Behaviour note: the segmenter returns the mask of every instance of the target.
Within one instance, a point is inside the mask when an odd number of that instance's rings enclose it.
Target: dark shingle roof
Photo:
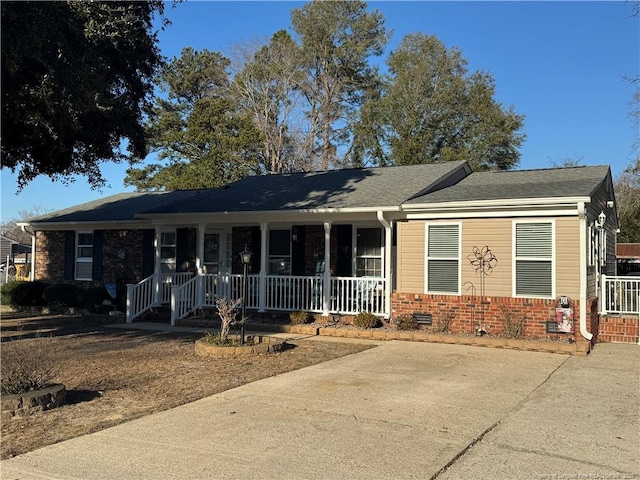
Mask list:
[[[196,191],[190,196],[180,201],[167,203],[144,212],[148,214],[175,213],[210,212],[284,211],[314,209],[370,208],[396,206],[416,194],[436,184],[456,170],[468,168],[466,162],[449,162],[438,164],[335,170],[323,172],[299,173],[248,177],[222,188]]]
[[[329,208],[359,208],[399,206],[403,201],[435,184],[455,171],[468,169],[466,162],[449,162],[441,164],[417,165],[390,167],[335,170],[324,172],[300,173],[248,177],[222,188],[215,189],[163,192],[121,193],[30,219],[28,223],[57,223],[130,221],[137,220],[146,214],[216,212],[272,211]]]
[[[193,193],[193,191],[175,191],[171,192],[148,192],[122,193],[106,197],[68,208],[28,219],[27,222],[34,223],[96,222],[115,221],[126,221],[135,220],[136,213],[160,206],[168,202],[178,201]]]
[[[606,166],[587,166],[553,169],[522,170],[516,171],[474,172],[453,186],[414,198],[404,204],[410,204],[491,200],[508,199],[543,198],[590,196],[606,177],[610,168]]]

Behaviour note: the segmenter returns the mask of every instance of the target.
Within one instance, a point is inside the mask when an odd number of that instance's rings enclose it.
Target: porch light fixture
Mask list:
[[[242,312],[241,335],[241,345],[245,345],[245,329],[246,309],[248,286],[248,267],[251,262],[252,254],[245,243],[244,250],[240,254],[241,261],[243,265],[243,278],[242,301]]]
[[[599,228],[603,228],[605,224],[606,220],[606,215],[602,210],[598,217],[598,221],[597,225]]]

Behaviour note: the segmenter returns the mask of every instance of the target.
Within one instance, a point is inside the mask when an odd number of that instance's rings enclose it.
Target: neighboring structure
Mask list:
[[[640,276],[640,243],[629,243],[625,244],[616,244],[617,274],[623,276],[627,275]]]
[[[22,280],[29,280],[30,276],[30,260],[31,246],[23,244],[4,235],[0,235],[0,265],[2,265],[2,279],[6,280],[8,276],[17,277]]]
[[[216,295],[242,297],[240,253],[246,247],[253,251],[247,306],[261,311],[302,309],[326,316],[335,314],[350,315],[366,309],[387,318],[417,313],[429,314],[434,322],[447,322],[453,331],[500,333],[506,317],[527,316],[526,335],[557,335],[559,330],[593,342],[597,326],[597,296],[600,273],[615,274],[615,232],[618,226],[610,167],[597,166],[521,171],[473,172],[466,162],[445,163],[249,177],[219,189],[120,194],[25,221],[36,234],[35,278],[88,284],[114,282],[129,284],[128,315],[130,320],[153,304],[172,301],[174,321],[195,308],[212,305]]]

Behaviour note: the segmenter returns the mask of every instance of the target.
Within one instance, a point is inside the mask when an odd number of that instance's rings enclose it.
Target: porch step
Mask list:
[[[141,322],[166,323],[170,323],[171,319],[171,311],[169,306],[162,306],[160,307],[155,307],[144,313],[138,318],[134,321]]]

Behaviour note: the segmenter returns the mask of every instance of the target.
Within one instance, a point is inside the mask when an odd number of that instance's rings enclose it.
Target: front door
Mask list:
[[[227,241],[225,232],[217,231],[219,232],[206,232],[204,236],[204,273],[213,274],[226,273],[227,271],[226,259],[227,261],[226,248]]]

